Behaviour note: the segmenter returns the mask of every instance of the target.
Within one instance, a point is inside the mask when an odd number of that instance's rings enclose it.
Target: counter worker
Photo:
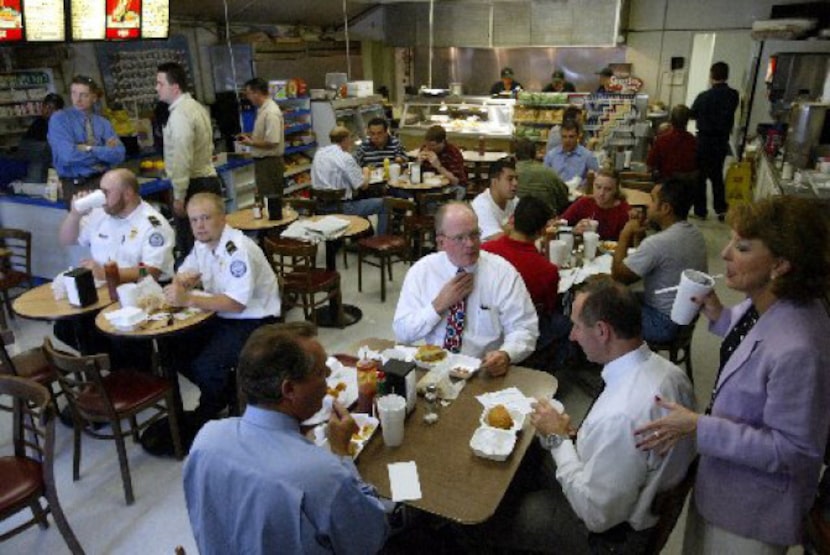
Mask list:
[[[124,168],[107,171],[101,179],[100,187],[106,196],[106,204],[82,215],[72,205],[59,230],[59,242],[64,246],[77,244],[90,248],[91,258],[82,260],[79,265],[91,270],[96,280],[103,281],[105,277],[103,266],[110,261],[116,262],[119,268],[119,279],[121,283],[136,282],[140,275],[140,264],[155,280],[164,281],[171,279],[173,272],[173,247],[175,239],[173,230],[166,218],[139,196],[139,186],[136,175]],[[96,328],[92,314],[87,325],[74,327],[88,334],[80,340],[102,352],[110,353],[114,368],[137,366],[134,356],[143,356],[142,361],[149,369],[150,342],[108,340]],[[63,320],[55,323],[55,335],[64,342],[77,348],[79,340]],[[76,197],[84,196],[87,192],[79,192]]]
[[[438,176],[446,178],[449,182],[450,187],[454,192],[456,200],[462,200],[466,197],[467,185],[467,173],[464,163],[463,155],[460,149],[447,141],[445,129],[439,125],[434,125],[427,129],[424,143],[421,147],[418,157],[422,164],[421,172],[435,171]]]
[[[610,88],[612,79],[614,75],[613,71],[610,67],[606,67],[596,73],[599,77],[599,83],[598,87],[595,92],[595,94],[605,94],[615,92]]]
[[[507,231],[509,222],[513,216],[518,200],[516,196],[518,181],[515,164],[512,158],[505,158],[492,163],[489,169],[490,185],[487,189],[475,197],[471,205],[478,219],[482,240],[487,241],[499,238]]]
[[[52,115],[58,111],[64,109],[64,100],[60,95],[53,93],[49,93],[42,99],[40,116],[35,119],[24,134],[21,140],[29,140],[41,142],[46,142],[48,139],[48,124]]]
[[[694,203],[694,216],[704,220],[707,215],[707,179],[712,185],[713,207],[720,221],[724,221],[728,205],[726,200],[723,176],[723,164],[730,151],[729,139],[734,122],[734,114],[739,104],[739,95],[737,91],[728,86],[729,66],[723,62],[717,62],[710,67],[710,89],[699,94],[695,99],[691,108],[691,117],[696,120],[698,141],[697,146],[697,156],[699,176]]]
[[[501,75],[501,80],[496,82],[491,86],[490,93],[492,95],[500,95],[504,93],[511,93],[514,95],[523,88],[522,84],[514,80],[514,73],[511,67],[506,67],[501,70],[500,77]]]
[[[544,164],[554,170],[560,178],[567,183],[577,177],[580,181],[579,188],[584,185],[589,169],[596,172],[599,168],[597,161],[592,152],[585,147],[579,144],[581,132],[579,124],[572,120],[565,120],[562,124],[560,134],[562,143],[546,154],[544,160]]]
[[[263,324],[274,323],[281,313],[280,294],[276,277],[260,247],[240,231],[225,224],[224,199],[215,194],[202,192],[195,195],[188,200],[187,211],[196,243],[180,267],[172,282],[164,291],[167,302],[173,307],[193,307],[217,312],[218,317],[176,339],[176,349],[169,363],[199,387],[201,394],[195,422],[200,425],[219,414],[235,396],[235,391],[228,391],[230,370],[236,366],[240,351],[251,333]],[[199,283],[202,287],[202,293],[193,291]]]
[[[35,183],[46,183],[48,176],[48,170],[52,165],[52,153],[48,143],[48,122],[53,114],[64,107],[64,101],[60,95],[53,93],[48,93],[41,102],[40,115],[36,117],[26,131],[20,141],[16,158],[27,161],[27,173],[24,181]]]
[[[53,164],[61,181],[64,200],[68,206],[77,191],[94,189],[98,188],[103,173],[125,159],[125,148],[107,119],[94,113],[93,106],[97,98],[96,93],[99,89],[96,83],[89,77],[77,75],[71,80],[70,89],[72,107],[57,112],[50,118],[47,137],[52,153]]]
[[[384,234],[386,229],[386,218],[384,202],[382,198],[374,198],[354,199],[354,193],[360,190],[365,190],[369,184],[369,172],[368,168],[361,169],[352,155],[353,137],[350,130],[341,126],[336,126],[329,132],[329,137],[332,144],[318,149],[313,158],[311,172],[312,181],[314,189],[345,190],[342,209],[345,214],[366,217],[370,215],[377,215],[378,221],[377,230],[378,234]]]
[[[349,453],[351,437],[359,429],[349,412],[335,400],[327,427],[328,448],[321,449],[302,434],[300,425],[320,409],[327,390],[326,352],[315,336],[314,326],[306,321],[260,327],[251,335],[239,357],[238,380],[248,405],[242,417],[224,419],[207,424],[196,437],[184,467],[183,478],[188,514],[199,551],[203,555],[224,555],[230,553],[331,553],[358,555],[380,552],[388,532],[385,503],[378,498],[375,489],[362,480]]]
[[[254,78],[245,83],[245,97],[258,109],[252,133],[243,133],[238,136],[238,140],[245,145],[251,147],[251,154],[254,160],[255,179],[257,192],[261,197],[268,195],[275,195],[282,199],[284,186],[284,122],[282,113],[276,102],[270,97],[268,84],[264,79]]]
[[[557,70],[552,73],[551,82],[542,89],[542,92],[575,92],[575,87],[572,83],[565,80],[564,72],[560,70]]]
[[[440,206],[435,218],[436,239],[440,251],[426,256],[417,261],[406,274],[393,320],[393,330],[398,341],[408,345],[421,341],[482,359],[481,368],[494,376],[504,375],[512,364],[518,364],[534,351],[539,333],[536,310],[522,278],[513,266],[500,256],[480,251],[481,234],[475,213],[468,204],[454,201]]]
[[[156,90],[160,100],[169,105],[169,118],[163,129],[163,146],[166,175],[172,182],[174,199],[173,208],[175,218],[178,259],[182,258],[193,247],[193,236],[185,210],[185,204],[190,197],[199,192],[211,192],[221,196],[222,192],[221,182],[212,163],[213,145],[213,133],[209,114],[206,109],[187,92],[187,78],[184,68],[177,63],[169,62],[157,66]]]

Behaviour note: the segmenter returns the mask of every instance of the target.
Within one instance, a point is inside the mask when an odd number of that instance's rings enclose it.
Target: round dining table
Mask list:
[[[269,219],[264,216],[260,218],[254,218],[253,212],[252,208],[241,209],[226,215],[226,223],[232,227],[244,231],[254,231],[259,232],[286,226],[298,219],[298,214],[289,205],[283,208],[283,217],[279,219]]]

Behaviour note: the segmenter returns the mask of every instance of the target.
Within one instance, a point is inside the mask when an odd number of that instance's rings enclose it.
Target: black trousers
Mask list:
[[[715,139],[707,137],[698,137],[698,144],[697,158],[699,173],[699,177],[694,199],[694,213],[698,216],[707,216],[707,180],[711,182],[714,209],[717,214],[724,214],[728,208],[725,193],[725,186],[723,176],[723,167],[725,159],[729,152],[729,143],[724,139]]]

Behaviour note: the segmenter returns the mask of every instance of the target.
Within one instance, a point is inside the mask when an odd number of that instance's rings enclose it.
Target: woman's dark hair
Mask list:
[[[826,215],[822,213],[821,204],[813,200],[784,196],[776,196],[748,204],[736,205],[730,208],[726,222],[744,239],[759,239],[776,257],[780,257],[790,262],[790,270],[774,280],[772,291],[777,297],[798,302],[805,302],[825,295],[830,283],[830,240]]]

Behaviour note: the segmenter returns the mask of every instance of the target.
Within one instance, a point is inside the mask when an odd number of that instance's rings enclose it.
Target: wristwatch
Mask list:
[[[548,434],[543,436],[539,436],[539,441],[542,448],[549,451],[560,446],[565,440],[569,439],[569,437],[565,435],[553,434]]]

